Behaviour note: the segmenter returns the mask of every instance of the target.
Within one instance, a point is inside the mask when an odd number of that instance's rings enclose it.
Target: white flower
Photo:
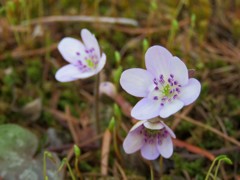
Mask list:
[[[131,112],[131,116],[137,119],[142,120],[150,119],[159,116],[163,118],[166,118],[180,110],[182,107],[190,104],[196,100],[200,93],[201,86],[198,80],[191,78],[189,80],[188,71],[186,65],[177,57],[172,55],[168,50],[163,47],[159,46],[151,46],[147,51],[145,56],[146,70],[138,68],[134,68],[124,71],[121,76],[120,83],[123,89],[132,95],[139,97],[143,97],[133,108]]]
[[[62,55],[64,59],[70,63],[70,64],[64,66],[58,70],[55,76],[58,81],[62,82],[66,82],[73,81],[77,79],[82,79],[90,77],[100,72],[103,68],[106,62],[106,56],[104,53],[100,54],[100,50],[98,42],[93,34],[90,33],[87,29],[83,29],[81,32],[81,38],[82,36],[83,43],[80,41],[76,39],[69,37],[63,38],[59,44],[58,49]]]
[[[151,160],[157,159],[159,155],[161,155],[165,158],[170,158],[173,152],[173,147],[172,138],[176,138],[174,132],[165,124],[161,121],[157,121],[153,122],[145,120],[146,121],[140,121],[134,125],[130,131],[129,132],[123,143],[123,147],[125,152],[129,154],[133,153],[139,150],[141,151],[141,155],[146,159]]]

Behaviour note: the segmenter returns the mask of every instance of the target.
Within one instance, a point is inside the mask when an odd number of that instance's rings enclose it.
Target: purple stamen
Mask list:
[[[162,106],[164,106],[164,103],[159,104]]]
[[[175,95],[174,94],[173,99],[176,99],[177,97],[177,95]]]
[[[156,96],[155,95],[153,99],[155,100],[158,100],[158,97]]]
[[[82,61],[80,60],[78,60],[78,64],[81,66],[82,65]]]
[[[155,77],[153,81],[155,85],[158,85],[156,78]]]
[[[173,78],[175,76],[172,74],[170,74],[170,77]]]
[[[78,52],[76,52],[76,55],[80,56],[80,53]]]
[[[176,81],[174,81],[174,85],[177,85],[179,83]]]
[[[168,98],[164,97],[160,100],[165,101],[166,101],[166,99]]]

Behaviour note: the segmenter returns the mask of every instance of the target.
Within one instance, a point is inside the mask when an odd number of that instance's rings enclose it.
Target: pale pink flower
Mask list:
[[[151,160],[153,160],[159,157],[159,155],[163,156],[165,158],[170,158],[173,153],[173,147],[172,138],[176,138],[174,132],[165,124],[161,121],[150,121],[146,120],[144,121],[140,121],[133,126],[132,128],[129,132],[123,143],[123,147],[125,152],[129,154],[133,153],[139,150],[141,151],[141,155],[146,159]]]
[[[106,81],[105,82],[101,82],[99,88],[100,95],[103,94],[105,94],[110,97],[113,98],[117,95],[117,91],[115,86],[112,82]]]
[[[64,66],[58,70],[55,76],[58,81],[62,82],[66,82],[73,81],[77,79],[82,79],[90,77],[97,74],[98,73],[102,70],[106,62],[106,56],[104,53],[100,54],[100,48],[98,42],[93,34],[92,34],[86,29],[81,30],[81,35],[83,43],[80,41],[76,39],[69,37],[63,38],[60,42],[58,46],[58,49],[65,60],[69,62],[70,64]]]
[[[163,118],[166,118],[180,110],[182,107],[190,104],[196,100],[200,93],[201,86],[198,80],[191,78],[189,80],[188,70],[185,64],[177,57],[172,55],[168,50],[163,47],[159,46],[152,46],[146,51],[145,58],[146,70],[138,68],[134,68],[124,71],[121,76],[120,83],[123,89],[132,95],[139,97],[143,97],[133,108],[131,112],[131,116],[137,119],[142,120],[150,119],[159,116]]]

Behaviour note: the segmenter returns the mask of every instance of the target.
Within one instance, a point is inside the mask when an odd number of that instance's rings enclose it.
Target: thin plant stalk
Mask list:
[[[43,170],[44,180],[48,180],[48,177],[46,171],[46,159],[48,155],[48,152],[45,151],[44,153],[43,166]]]
[[[80,171],[78,165],[79,158],[75,156],[75,164],[74,162],[76,173],[77,171],[77,174],[80,179],[81,180],[83,179]]]
[[[160,167],[159,172],[160,178],[162,176],[163,170],[162,172],[163,166],[163,157],[161,156],[159,160],[159,169]]]
[[[218,170],[220,166],[221,162],[221,160],[219,160],[215,169],[214,178],[214,180],[218,179],[217,178]]]
[[[210,167],[207,173],[205,180],[208,180],[212,170],[215,164],[217,159],[215,158]]]
[[[72,180],[76,180],[76,179],[74,175],[70,165],[67,159],[68,158],[64,158],[62,161],[62,163],[58,169],[59,172],[65,164],[66,164],[70,174]]]
[[[152,164],[150,164],[150,170],[151,180],[154,180],[154,173]]]
[[[96,76],[95,85],[95,93],[94,91],[95,95],[95,100],[94,104],[95,103],[94,111],[96,126],[97,132],[99,135],[100,131],[99,116],[99,86],[100,80],[100,76],[99,72]]]

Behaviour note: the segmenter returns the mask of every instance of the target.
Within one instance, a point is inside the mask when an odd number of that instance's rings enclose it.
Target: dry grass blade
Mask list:
[[[115,17],[117,18],[111,17],[104,17],[86,16],[82,15],[80,16],[51,16],[35,19],[32,20],[28,22],[23,22],[23,25],[34,25],[40,23],[47,23],[66,22],[92,22],[96,23],[97,22],[101,23],[118,24],[136,26],[138,26],[138,22],[136,20],[127,18],[123,18]]]
[[[224,134],[218,130],[214,128],[204,124],[191,118],[180,114],[181,115],[176,115],[176,116],[180,117],[184,120],[191,123],[203,128],[208,130],[216,134],[232,143],[238,146],[239,148],[240,146],[240,142],[233,138]]]
[[[177,126],[178,126],[181,121],[181,119],[182,118],[178,117],[175,119],[174,120],[171,127],[173,131],[174,130],[175,130]],[[185,116],[192,110],[193,106],[194,105],[189,105],[189,106],[185,108],[181,114]]]
[[[70,130],[72,136],[75,143],[76,144],[80,143],[79,142],[78,133],[76,131],[75,127],[78,127],[73,125],[71,117],[70,112],[69,106],[66,106],[65,109],[67,120],[68,126]]]
[[[104,176],[106,176],[108,172],[108,165],[109,155],[110,149],[111,137],[111,133],[109,129],[107,129],[104,134],[103,137],[102,147],[101,152],[101,174]]]
[[[123,180],[127,180],[127,177],[123,169],[117,161],[115,161],[115,164],[121,175]]]

